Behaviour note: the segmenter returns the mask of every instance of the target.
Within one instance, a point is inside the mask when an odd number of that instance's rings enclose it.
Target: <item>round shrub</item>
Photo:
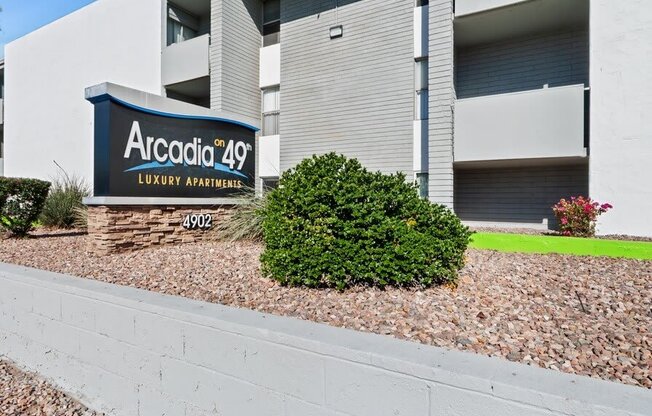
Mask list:
[[[5,228],[13,234],[17,236],[25,236],[33,227],[34,222],[38,219],[42,209],[50,187],[50,183],[48,182],[35,179],[11,178],[0,177],[0,227]]]
[[[263,272],[283,284],[313,287],[334,287],[341,289],[354,285],[392,286],[429,286],[435,284],[456,282],[458,270],[464,265],[464,255],[471,233],[449,209],[420,198],[415,186],[407,183],[403,174],[387,175],[367,171],[357,160],[332,153],[304,160],[294,169],[283,173],[278,189],[270,192],[264,212],[263,226],[265,249],[261,257]]]

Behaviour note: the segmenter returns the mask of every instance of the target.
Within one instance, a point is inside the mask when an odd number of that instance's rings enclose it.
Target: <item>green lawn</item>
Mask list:
[[[553,253],[588,256],[600,256],[629,258],[645,260],[652,260],[652,242],[617,241],[613,240],[578,238],[555,236],[509,234],[503,233],[490,233],[480,232],[473,235],[470,247],[478,249],[488,249],[506,252],[537,253],[544,254]]]

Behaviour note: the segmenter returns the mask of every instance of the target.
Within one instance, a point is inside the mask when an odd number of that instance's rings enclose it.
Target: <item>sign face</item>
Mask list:
[[[132,197],[203,198],[228,197],[240,194],[243,187],[253,187],[255,182],[255,128],[236,121],[208,117],[173,115],[140,108],[108,96],[95,100],[95,141],[94,196]]]

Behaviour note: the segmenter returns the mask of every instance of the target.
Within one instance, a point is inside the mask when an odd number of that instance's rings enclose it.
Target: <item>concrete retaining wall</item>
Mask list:
[[[374,415],[437,416],[488,415],[515,416],[528,415],[644,415],[652,409],[652,392],[644,389],[558,373],[473,354],[450,351],[389,338],[169,296],[19,267],[0,264],[0,354],[31,370],[35,370],[93,408],[115,415],[230,415],[343,416]]]

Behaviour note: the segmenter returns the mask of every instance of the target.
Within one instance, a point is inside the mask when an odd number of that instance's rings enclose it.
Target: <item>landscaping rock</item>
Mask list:
[[[38,377],[34,375],[20,370],[7,361],[0,360],[0,415],[7,416],[98,416],[102,414],[90,410]]]
[[[652,388],[652,262],[609,258],[506,253],[478,250],[468,250],[466,267],[462,270],[458,288],[438,287],[427,289],[379,289],[360,287],[344,291],[284,287],[260,275],[258,258],[262,250],[260,245],[252,243],[198,243],[149,249],[138,252],[99,256],[89,251],[89,237],[82,235],[54,236],[50,234],[22,240],[11,239],[0,241],[0,261],[7,262],[217,303],[326,323],[335,326],[390,335],[411,341],[505,358],[560,371]]]

